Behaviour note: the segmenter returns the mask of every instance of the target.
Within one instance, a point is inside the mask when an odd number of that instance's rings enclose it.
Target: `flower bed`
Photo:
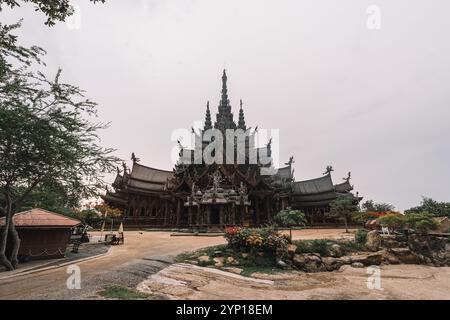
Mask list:
[[[271,227],[259,228],[248,228],[232,227],[230,228],[226,228],[225,233],[225,237],[227,240],[230,247],[238,251],[252,253],[262,252],[274,255],[279,257],[284,255],[287,251],[289,240],[287,236],[283,235]]]

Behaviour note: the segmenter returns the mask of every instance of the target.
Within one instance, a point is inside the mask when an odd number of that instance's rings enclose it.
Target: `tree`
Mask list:
[[[450,203],[448,202],[439,202],[427,197],[422,197],[422,200],[419,206],[414,207],[407,210],[405,210],[405,214],[410,215],[408,214],[416,213],[427,212],[435,216],[445,216],[450,217]]]
[[[22,202],[19,207],[14,208],[17,212],[29,210],[33,208],[40,208],[65,215],[67,216],[76,218],[76,215],[72,209],[80,206],[80,196],[71,192],[62,186],[55,184],[52,185],[38,185]],[[0,194],[0,207],[4,207],[4,198],[2,194]],[[20,187],[13,192],[20,193],[24,191],[22,187]]]
[[[405,227],[404,226],[406,222],[406,217],[401,214],[392,213],[385,215],[378,218],[377,220],[380,225],[385,226],[393,230],[399,229],[403,227]]]
[[[20,3],[31,3],[35,5],[35,10],[43,13],[47,18],[45,24],[49,26],[53,26],[56,21],[64,21],[67,17],[72,15],[74,12],[73,8],[70,3],[70,0],[7,0],[0,0],[0,12],[4,6],[8,6],[12,9],[16,7],[20,7]],[[94,3],[99,2],[104,3],[106,0],[89,0]]]
[[[298,210],[294,210],[289,207],[284,210],[281,210],[274,218],[275,222],[279,225],[284,227],[288,227],[290,232],[290,240],[292,243],[292,227],[295,226],[304,226],[306,223],[306,218],[304,213]]]
[[[10,33],[21,25],[0,26],[0,172],[0,190],[3,200],[3,206],[0,210],[5,217],[5,226],[1,234],[0,249],[0,262],[9,270],[15,269],[18,263],[17,254],[21,243],[13,221],[13,214],[33,192],[44,186],[57,186],[64,190],[66,194],[75,194],[83,198],[95,196],[104,184],[101,173],[113,171],[118,159],[112,155],[113,150],[99,145],[98,130],[105,129],[107,125],[94,121],[96,114],[96,104],[83,96],[84,92],[75,86],[61,82],[61,70],[58,70],[54,79],[48,80],[42,72],[32,71],[39,67],[40,59],[45,52],[38,47],[26,48],[17,45],[17,38]],[[9,236],[12,243],[12,255],[6,258],[6,244]],[[20,65],[14,68],[11,59]]]
[[[348,221],[351,221],[353,217],[358,215],[358,205],[356,200],[353,195],[347,194],[341,194],[334,200],[330,204],[330,209],[327,215],[332,218],[342,219],[344,221],[346,232],[348,232]]]
[[[362,208],[364,211],[371,212],[386,212],[393,211],[395,210],[395,206],[392,205],[387,203],[377,203],[372,200],[367,200],[362,204]]]
[[[434,218],[434,216],[433,215],[427,212],[421,212],[417,213],[411,213],[407,215],[406,216],[406,222],[409,227],[420,233],[424,233],[424,234],[432,230],[435,230],[438,226],[438,222],[432,218]]]
[[[119,218],[123,215],[123,211],[121,209],[117,208],[111,207],[105,203],[100,203],[102,204],[96,204],[94,207],[101,215],[103,218],[103,222],[102,231],[103,231],[105,224],[108,218],[110,222],[111,220],[111,229],[112,229],[114,218]]]

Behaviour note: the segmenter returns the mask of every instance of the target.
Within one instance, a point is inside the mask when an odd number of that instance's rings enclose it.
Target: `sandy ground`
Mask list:
[[[132,287],[141,286],[143,281],[156,275],[161,276],[160,271],[173,274],[176,279],[180,274],[179,265],[171,265],[171,257],[183,252],[195,250],[204,247],[225,243],[224,237],[203,237],[183,236],[171,237],[169,232],[143,232],[134,231],[125,233],[125,246],[113,246],[109,254],[97,259],[78,263],[81,270],[81,290],[68,290],[66,284],[69,275],[66,266],[15,277],[10,279],[0,280],[0,299],[81,299],[98,298],[95,293],[106,286],[116,284]],[[380,299],[385,298],[408,299],[416,297],[421,299],[432,298],[450,298],[450,268],[436,268],[421,266],[403,266],[386,266],[382,271],[382,286],[386,289],[382,292],[368,290],[366,286],[366,269],[356,269],[350,268],[341,272],[313,274],[298,274],[290,275],[291,279],[277,279],[262,289],[248,278],[229,281],[230,273],[209,276],[211,272],[195,269],[191,275],[201,282],[199,292],[193,294],[188,290],[183,294],[173,297],[195,299],[209,298],[226,299],[250,299],[269,298],[292,299],[354,299],[363,298]],[[342,229],[307,229],[293,232],[294,239],[330,238],[335,239],[353,236],[344,233]],[[189,284],[189,279],[181,280]],[[160,293],[166,293],[162,287]]]

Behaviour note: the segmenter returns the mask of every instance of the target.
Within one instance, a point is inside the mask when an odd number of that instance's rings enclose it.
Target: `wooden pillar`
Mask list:
[[[179,198],[177,201],[176,221],[176,225],[179,226],[181,223],[181,204],[182,202]]]
[[[209,225],[211,224],[211,207],[209,206],[207,206],[206,213],[206,224]]]
[[[232,224],[235,225],[236,225],[236,207],[233,203],[232,208]]]
[[[195,224],[198,226],[200,222],[200,207],[201,206],[197,205],[197,212],[195,214]]]
[[[164,224],[166,227],[168,220],[167,222],[168,218],[168,202],[166,199],[164,202]]]

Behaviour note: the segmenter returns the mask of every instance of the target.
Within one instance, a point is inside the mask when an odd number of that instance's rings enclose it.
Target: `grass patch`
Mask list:
[[[241,273],[242,276],[246,276],[247,277],[251,276],[251,274],[255,273],[272,274],[270,275],[277,274],[283,272],[283,270],[275,267],[261,266],[252,266],[250,267],[244,267],[242,272]]]
[[[317,239],[315,240],[297,240],[292,242],[297,246],[296,253],[317,253],[323,256],[330,256],[331,252],[331,246],[335,244],[340,246],[344,254],[347,254],[360,251],[365,251],[366,249],[364,243],[362,243],[350,240],[327,240]]]
[[[199,256],[206,256],[213,257],[215,251],[221,251],[225,254],[230,251],[229,250],[226,245],[216,245],[218,246],[214,246],[200,249],[195,251],[189,252],[185,252],[180,254],[175,257],[175,261],[179,263],[188,263],[193,260],[197,260]]]
[[[297,246],[297,248],[296,252],[299,253],[317,253],[321,255],[322,256],[328,256],[330,253],[330,248],[332,244],[335,244],[329,241],[320,239],[317,239],[313,240],[297,240],[292,242]]]
[[[97,293],[101,296],[108,299],[131,300],[137,300],[148,299],[153,297],[152,295],[143,293],[133,290],[131,290],[125,287],[116,285],[114,286],[110,286]]]

